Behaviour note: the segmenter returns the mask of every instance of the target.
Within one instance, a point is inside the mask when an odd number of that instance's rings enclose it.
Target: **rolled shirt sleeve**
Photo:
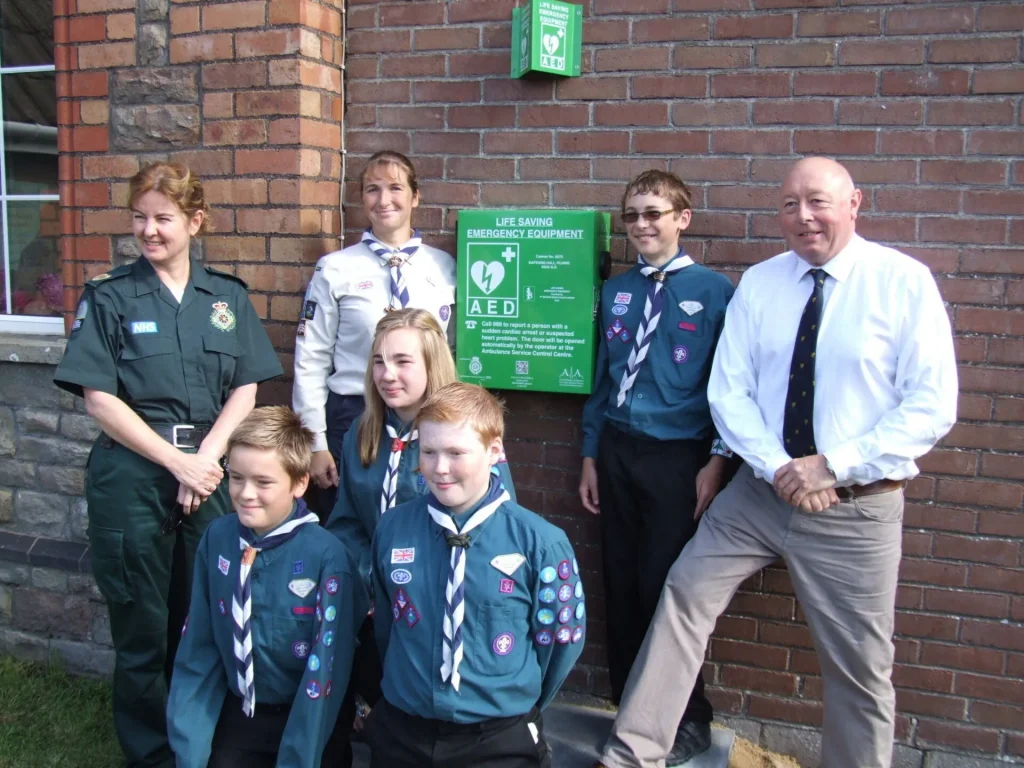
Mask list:
[[[328,268],[327,257],[322,257],[318,263],[305,295],[295,344],[294,375],[292,398],[293,407],[305,424],[314,434],[314,451],[328,450],[326,434],[326,404],[328,396],[328,381],[332,368],[339,323],[338,307],[327,276]]]
[[[77,396],[82,396],[85,387],[118,396],[118,376],[116,364],[121,344],[120,320],[117,313],[104,297],[98,296],[95,288],[87,285],[80,300],[70,336],[62,359],[56,370],[54,381],[57,386]]]

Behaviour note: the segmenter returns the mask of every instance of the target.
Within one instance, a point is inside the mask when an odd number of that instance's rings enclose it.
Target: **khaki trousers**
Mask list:
[[[901,555],[903,500],[902,490],[855,498],[817,514],[807,514],[779,500],[769,483],[755,477],[746,464],[706,512],[696,533],[670,571],[652,624],[626,684],[621,706],[601,761],[609,768],[662,768],[705,654],[706,644],[717,620],[742,582],[780,557],[786,562],[797,597],[807,619],[824,678],[824,722],[821,763],[829,768],[889,768],[894,728],[895,694],[890,679],[894,654],[892,639],[898,567]]]

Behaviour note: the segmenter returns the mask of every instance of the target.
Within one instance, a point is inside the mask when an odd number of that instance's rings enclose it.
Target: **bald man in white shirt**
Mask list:
[[[817,651],[824,680],[823,764],[831,768],[888,768],[891,759],[895,710],[892,639],[906,481],[919,473],[914,460],[927,452],[955,423],[958,387],[950,324],[933,277],[924,265],[897,251],[862,239],[854,230],[862,195],[843,166],[827,158],[799,160],[790,170],[781,186],[779,219],[789,250],[747,270],[729,306],[707,390],[713,418],[722,438],[747,463],[712,504],[669,575],[654,619],[628,681],[616,721],[600,764],[612,768],[662,768],[717,618],[745,579],[780,558],[785,561]]]

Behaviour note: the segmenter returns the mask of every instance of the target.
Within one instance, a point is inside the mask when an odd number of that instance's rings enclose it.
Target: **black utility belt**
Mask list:
[[[172,424],[159,424],[147,423],[154,432],[177,448],[186,449],[198,449],[202,442],[212,429],[212,425]]]

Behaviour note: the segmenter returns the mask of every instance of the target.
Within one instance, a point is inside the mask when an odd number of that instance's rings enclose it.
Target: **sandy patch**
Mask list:
[[[800,768],[799,764],[791,757],[770,752],[742,738],[737,735],[731,750],[729,762],[729,768]]]

